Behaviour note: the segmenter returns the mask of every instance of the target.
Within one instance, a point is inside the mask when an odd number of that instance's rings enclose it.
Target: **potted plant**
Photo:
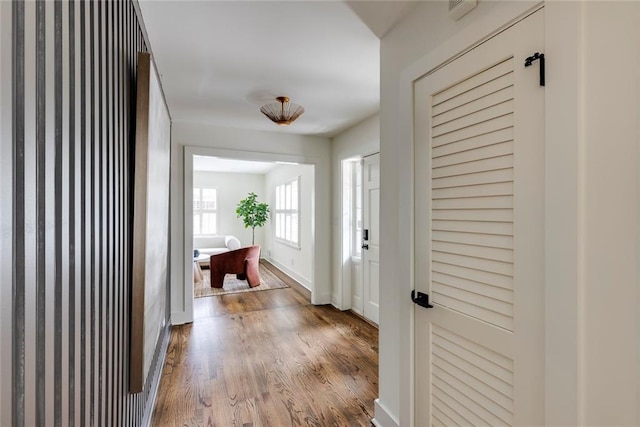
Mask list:
[[[261,203],[257,202],[257,195],[251,191],[247,198],[240,201],[237,206],[236,211],[237,217],[243,219],[245,228],[252,227],[252,246],[254,245],[255,235],[255,228],[264,226],[268,219],[269,213],[269,207],[267,203]]]

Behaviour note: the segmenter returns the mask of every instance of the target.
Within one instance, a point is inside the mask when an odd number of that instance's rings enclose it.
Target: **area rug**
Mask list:
[[[214,288],[210,287],[210,273],[209,269],[202,269],[203,276],[203,280],[194,284],[194,298],[237,293],[259,291],[275,289],[288,288],[289,286],[280,279],[277,276],[261,263],[259,266],[260,279],[261,285],[251,288],[246,280],[238,280],[234,274],[227,274],[224,279],[223,288]]]

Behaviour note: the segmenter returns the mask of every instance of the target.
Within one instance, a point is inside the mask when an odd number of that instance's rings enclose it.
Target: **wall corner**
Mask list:
[[[376,399],[374,402],[375,413],[375,417],[370,422],[376,427],[399,427],[399,423],[396,417],[393,417],[384,405],[380,401],[380,399]]]

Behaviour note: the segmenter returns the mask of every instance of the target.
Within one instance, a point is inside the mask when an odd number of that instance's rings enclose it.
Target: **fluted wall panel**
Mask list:
[[[2,368],[0,426],[138,426],[146,423],[153,401],[153,388],[164,352],[168,330],[163,331],[143,393],[128,393],[131,272],[131,236],[135,122],[136,52],[149,50],[137,4],[130,1],[9,1],[0,3],[0,26],[2,62],[1,120],[2,156],[0,163],[2,182],[2,244],[1,249],[2,343],[0,364]]]

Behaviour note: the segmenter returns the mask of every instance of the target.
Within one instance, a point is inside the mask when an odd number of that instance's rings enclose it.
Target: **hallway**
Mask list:
[[[287,281],[291,288],[199,298],[194,301],[195,322],[173,328],[152,420],[152,426],[241,426],[245,427],[272,426],[369,426],[373,413],[373,402],[378,393],[378,330],[349,312],[342,312],[330,306],[314,306],[310,304],[308,291],[269,265],[271,269]]]

